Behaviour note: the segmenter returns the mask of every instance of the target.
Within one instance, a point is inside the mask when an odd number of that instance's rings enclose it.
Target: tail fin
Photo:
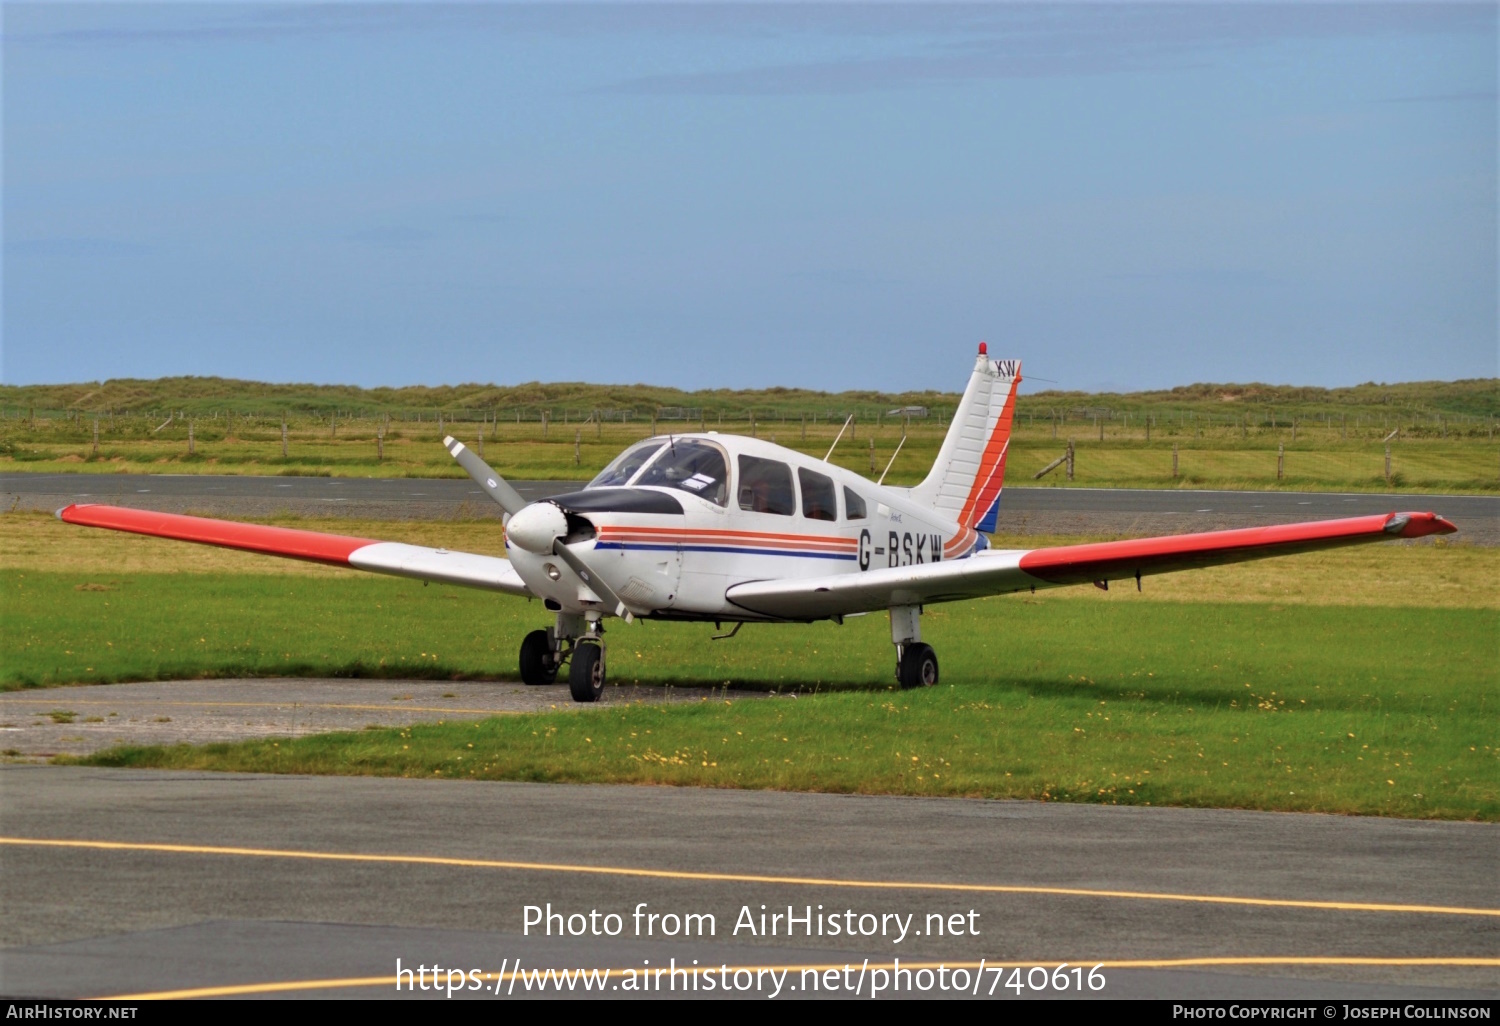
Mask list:
[[[1020,360],[989,360],[986,345],[981,342],[974,370],[933,467],[925,481],[911,490],[910,495],[967,528],[983,531],[994,531],[1020,377]]]

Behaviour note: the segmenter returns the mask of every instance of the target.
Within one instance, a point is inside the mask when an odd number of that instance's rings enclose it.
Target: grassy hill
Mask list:
[[[643,384],[531,383],[509,386],[478,384],[365,388],[341,385],[273,384],[214,377],[177,377],[27,386],[0,385],[0,405],[8,417],[65,414],[181,412],[196,417],[229,414],[264,417],[341,415],[358,418],[387,415],[397,419],[430,418],[441,412],[460,420],[483,415],[510,420],[537,420],[544,409],[552,420],[582,420],[601,410],[607,419],[650,417],[653,411],[744,418],[750,414],[781,417],[858,415],[862,419],[902,406],[924,406],[935,414],[952,412],[959,393],[850,391],[834,393],[792,388],[687,391]],[[1337,389],[1261,384],[1191,384],[1167,390],[1127,393],[1027,392],[1019,398],[1019,411],[1031,417],[1067,416],[1116,420],[1128,414],[1193,414],[1204,420],[1230,422],[1249,414],[1257,422],[1274,414],[1286,419],[1344,415],[1388,415],[1416,422],[1442,417],[1457,423],[1500,417],[1500,377],[1447,382],[1371,383]]]

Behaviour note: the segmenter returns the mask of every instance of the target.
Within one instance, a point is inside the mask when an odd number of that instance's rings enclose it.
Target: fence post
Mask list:
[[[659,409],[653,408],[651,419],[651,436],[654,437],[658,434],[658,417]]]
[[[478,432],[477,442],[478,454],[482,460],[484,457],[484,423],[481,422]]]
[[[96,414],[93,421],[93,440],[92,455],[97,456],[99,451],[99,419]]]
[[[1075,452],[1073,439],[1069,438],[1067,447],[1066,458],[1067,456],[1066,467],[1067,478],[1070,482],[1074,479],[1075,465]]]
[[[801,415],[801,435],[800,439],[803,444],[806,440],[806,415],[804,411]]]
[[[1392,476],[1391,457],[1391,450],[1389,445],[1386,445],[1384,452],[1384,474],[1387,485],[1390,485]]]
[[[875,469],[874,439],[873,436],[869,439],[869,458],[870,472],[873,473]]]
[[[1172,476],[1175,480],[1178,476],[1179,463],[1177,443],[1174,442],[1172,450]]]
[[[286,416],[283,414],[281,426],[281,443],[282,457],[286,458],[288,454],[288,430]]]
[[[543,438],[547,438],[549,425],[549,416],[548,411],[544,410],[541,413],[541,422]]]
[[[596,440],[602,439],[602,414],[600,410],[595,410],[596,436]]]
[[[1152,419],[1148,413],[1144,418],[1145,424],[1145,441],[1149,444],[1151,436],[1151,423]]]
[[[1291,440],[1295,443],[1297,436],[1297,420],[1293,417],[1291,424]]]
[[[1283,479],[1284,469],[1284,445],[1278,442],[1277,469],[1276,477],[1278,481]]]
[[[575,466],[580,464],[581,456],[581,429],[575,430]]]
[[[754,409],[752,407],[749,412],[749,420],[752,437],[758,437],[757,426]]]
[[[192,456],[195,452],[194,422],[189,419],[188,428],[188,454]]]
[[[1242,441],[1248,437],[1248,414],[1244,414],[1242,417]]]
[[[1101,443],[1104,439],[1104,421],[1102,416],[1100,417],[1096,417],[1096,422],[1098,426],[1098,439]]]
[[[378,462],[383,462],[383,440],[385,432],[385,426],[382,424],[377,426],[377,458]]]

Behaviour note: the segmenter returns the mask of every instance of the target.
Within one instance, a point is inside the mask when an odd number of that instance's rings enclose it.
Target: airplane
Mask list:
[[[1019,384],[1020,360],[992,360],[981,341],[970,378],[932,468],[920,485],[892,487],[766,440],[711,431],[656,435],[630,445],[583,488],[530,503],[468,447],[450,436],[443,442],[457,462],[505,512],[506,557],[96,504],[72,504],[56,514],[65,522],[239,549],[540,599],[554,623],[526,634],[518,654],[520,676],[527,685],[552,684],[566,665],[573,700],[597,702],[606,684],[605,620],[614,618],[731,623],[731,634],[748,622],[815,622],[887,610],[896,654],[896,680],[903,689],[934,685],[940,677],[936,653],[921,640],[920,619],[925,605],[1075,584],[1107,585],[1148,575],[1365,542],[1455,533],[1456,526],[1435,513],[1413,512],[1034,549],[992,549],[987,534],[995,529]]]

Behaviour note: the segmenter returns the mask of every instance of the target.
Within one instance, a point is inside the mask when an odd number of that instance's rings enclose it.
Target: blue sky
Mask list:
[[[6,4],[3,9],[3,381],[14,384],[187,374],[370,385],[535,380],[640,381],[684,387],[960,388],[978,339],[997,355],[1022,357],[1034,388],[1135,389],[1207,381],[1337,384],[1497,375],[1497,24],[1494,4],[738,5]]]

